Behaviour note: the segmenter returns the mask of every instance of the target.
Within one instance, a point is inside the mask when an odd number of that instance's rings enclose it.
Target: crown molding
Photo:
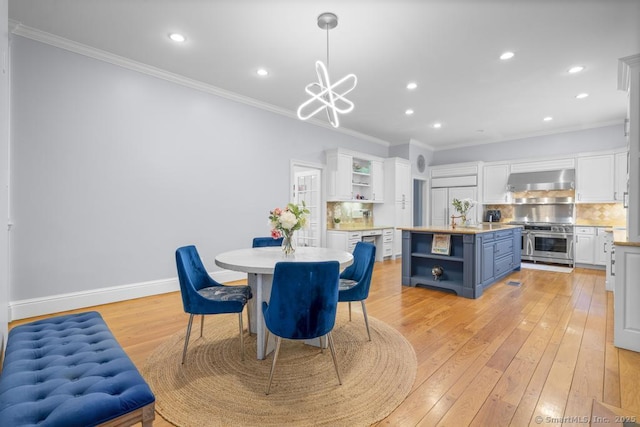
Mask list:
[[[14,33],[15,29],[22,24],[18,21],[12,19],[8,19],[8,33]]]
[[[633,68],[640,67],[640,54],[629,56],[618,59],[618,90],[628,91],[630,86],[631,70]]]
[[[213,86],[194,79],[170,72],[105,51],[27,26],[15,20],[9,20],[9,29],[10,33],[59,48],[78,54],[158,78],[196,90],[218,96],[290,118],[299,121],[295,112],[267,103]],[[333,131],[388,147],[392,144],[388,142],[359,132],[344,128],[335,128],[328,123],[314,118],[305,122]]]
[[[622,127],[623,123],[623,120],[613,120],[615,121],[610,121],[591,124],[587,126],[576,126],[560,128],[556,128],[538,132],[532,132],[513,135],[499,139],[487,141],[466,142],[456,143],[441,147],[436,148],[435,151],[441,151],[453,149],[462,148],[480,145],[486,145],[504,142],[514,141],[543,136],[552,135],[570,132],[574,132],[600,128],[603,127],[619,125]]]
[[[437,148],[429,144],[423,142],[412,138],[411,140],[410,138],[409,144],[412,145],[418,146],[429,150],[431,151],[435,151],[438,149]]]

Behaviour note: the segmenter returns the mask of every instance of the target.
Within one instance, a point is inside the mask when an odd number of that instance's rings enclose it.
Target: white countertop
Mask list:
[[[363,231],[377,230],[392,229],[395,227],[391,226],[377,226],[357,225],[341,225],[340,228],[330,228],[326,231],[342,231],[346,232]]]
[[[273,274],[276,262],[312,262],[334,260],[339,261],[341,270],[353,263],[353,257],[351,253],[335,249],[311,247],[297,247],[293,255],[285,256],[283,253],[281,247],[262,247],[260,248],[250,248],[231,251],[222,253],[215,257],[215,261],[216,265],[222,268],[237,271],[260,274]]]

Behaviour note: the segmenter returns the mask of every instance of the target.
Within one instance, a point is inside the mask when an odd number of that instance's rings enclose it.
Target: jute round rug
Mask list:
[[[385,418],[406,398],[414,382],[417,364],[415,352],[406,339],[392,327],[369,316],[372,340],[368,342],[362,314],[354,310],[353,321],[349,323],[347,311],[340,305],[333,334],[342,381],[339,386],[329,349],[321,353],[319,348],[295,341],[283,340],[270,393],[265,395],[273,355],[261,361],[256,359],[256,335],[248,336],[245,331],[245,361],[240,360],[237,314],[206,316],[203,338],[199,338],[199,317],[195,319],[185,365],[180,365],[185,332],[177,333],[155,350],[141,371],[156,396],[156,410],[165,419],[178,426],[259,426],[305,425],[366,426]]]

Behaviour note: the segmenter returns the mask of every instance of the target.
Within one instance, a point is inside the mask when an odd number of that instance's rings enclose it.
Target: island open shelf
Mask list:
[[[432,288],[455,293],[466,298],[477,298],[481,296],[484,289],[516,270],[520,270],[521,234],[521,227],[492,225],[467,228],[435,227],[402,229],[402,285]],[[433,275],[434,267],[438,267],[443,273],[439,276]]]

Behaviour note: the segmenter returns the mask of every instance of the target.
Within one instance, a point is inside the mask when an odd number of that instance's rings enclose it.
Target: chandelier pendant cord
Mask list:
[[[326,47],[327,52],[326,65],[328,71],[329,67],[329,28],[327,25],[326,30],[326,41],[327,49]]]

